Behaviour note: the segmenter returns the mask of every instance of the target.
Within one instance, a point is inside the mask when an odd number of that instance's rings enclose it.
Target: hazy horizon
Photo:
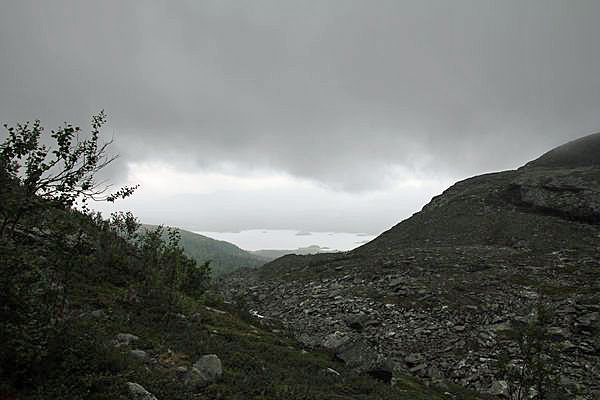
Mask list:
[[[351,250],[373,239],[377,235],[369,235],[362,233],[330,232],[303,232],[299,236],[299,232],[292,230],[276,230],[255,229],[236,232],[227,232],[191,231],[214,239],[226,241],[234,244],[244,250],[252,251],[263,250],[295,250],[312,246],[319,246],[322,251],[344,251]]]

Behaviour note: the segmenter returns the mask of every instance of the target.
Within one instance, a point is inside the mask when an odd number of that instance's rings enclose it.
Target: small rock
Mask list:
[[[564,352],[568,352],[577,349],[577,346],[572,343],[571,341],[567,340],[566,340],[560,343],[560,349]]]
[[[426,369],[427,368],[427,364],[426,363],[422,363],[410,368],[409,372],[410,371],[411,373],[415,373]]]
[[[105,311],[101,309],[100,309],[92,311],[89,315],[91,316],[91,317],[99,319],[105,317]]]
[[[392,288],[398,287],[404,283],[404,279],[399,278],[395,278],[397,279],[393,279],[389,284],[389,287]]]
[[[223,314],[221,315],[227,314],[227,312],[210,307],[206,306],[205,305],[206,310],[219,314]]]
[[[409,365],[414,365],[412,366],[419,364],[424,358],[422,354],[420,353],[412,353],[405,357],[405,362]]]
[[[561,375],[559,379],[559,384],[560,382],[561,387],[569,387],[573,385],[574,383],[574,382],[570,377],[563,375]]]
[[[300,333],[296,338],[299,342],[308,347],[311,348],[317,347],[320,343],[321,344],[319,339],[315,336],[307,333]]]
[[[593,312],[582,316],[577,321],[582,329],[591,331],[595,330],[600,327],[600,312]]]
[[[184,384],[193,390],[197,390],[217,381],[222,376],[222,364],[217,355],[212,354],[203,356],[197,361],[184,377]]]
[[[489,327],[491,331],[499,333],[500,332],[504,332],[511,331],[512,329],[512,327],[510,323],[508,322],[502,322],[500,323],[499,323],[492,325]]]
[[[153,394],[149,392],[142,386],[137,383],[131,382],[127,382],[127,386],[130,394],[131,394],[133,400],[158,400]]]
[[[126,346],[130,345],[133,342],[139,340],[139,337],[135,335],[128,333],[120,333],[116,335],[114,342],[115,347]]]
[[[377,380],[387,383],[391,383],[393,379],[393,375],[394,369],[389,363],[384,362],[379,365],[374,367],[367,371],[368,375],[369,375]]]
[[[492,395],[499,396],[504,396],[508,394],[508,384],[505,380],[502,380],[498,381],[494,381],[488,390],[487,393]]]
[[[568,332],[564,329],[559,327],[552,327],[548,328],[547,332],[551,339],[555,341],[560,341],[565,339],[569,337],[569,336]]]
[[[332,349],[333,350],[338,348],[348,342],[350,338],[342,332],[337,331],[325,337],[322,343],[322,346],[328,349]]]
[[[360,373],[369,371],[379,366],[380,360],[375,350],[364,341],[356,341],[354,342],[347,342],[337,348],[335,354],[337,358],[343,361],[349,367]]]
[[[132,357],[141,361],[147,361],[148,359],[148,355],[145,351],[138,349],[133,349],[135,350],[131,350],[129,353]]]
[[[368,316],[362,312],[357,315],[351,315],[345,318],[345,322],[350,328],[360,332],[361,331],[365,328],[365,326],[369,319],[369,316]]]
[[[435,381],[439,381],[444,379],[444,377],[441,371],[435,366],[431,366],[426,370],[426,375],[430,378]]]

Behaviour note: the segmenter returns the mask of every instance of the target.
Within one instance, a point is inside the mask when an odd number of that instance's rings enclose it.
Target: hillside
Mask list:
[[[42,251],[52,243],[48,237],[31,236],[22,247],[11,247],[9,238],[3,238],[1,249],[3,317],[0,326],[0,398],[29,400],[66,399],[169,399],[322,399],[327,398],[368,399],[444,399],[442,392],[427,388],[408,376],[399,377],[401,384],[394,388],[369,376],[357,374],[326,351],[308,349],[286,333],[285,328],[274,323],[264,322],[202,288],[192,287],[190,292],[171,286],[166,275],[155,280],[155,270],[150,265],[153,255],[142,248],[136,248],[117,235],[115,230],[103,228],[79,213],[67,213],[59,217],[86,231],[85,238],[80,244],[90,257],[80,264],[81,253],[76,251],[68,255]],[[20,294],[10,289],[16,281],[9,272],[13,261],[22,255],[24,250],[33,264],[21,265],[23,272],[48,255],[53,255],[53,264],[40,266],[48,272],[62,272],[64,267],[70,268],[69,278],[57,280],[60,286],[47,289],[57,291],[50,302],[42,281],[23,276],[44,292]],[[163,249],[160,258],[167,262],[169,250]],[[52,315],[51,326],[44,319],[35,319]]]
[[[267,318],[279,321],[290,328],[299,340],[310,346],[332,348],[342,360],[350,352],[361,356],[347,361],[357,370],[392,376],[400,370],[440,387],[456,384],[484,393],[506,396],[521,383],[507,364],[528,369],[532,379],[521,385],[562,398],[598,399],[600,389],[600,135],[592,135],[557,148],[519,169],[477,176],[457,183],[432,200],[422,210],[361,247],[347,253],[281,257],[252,273],[231,276],[223,283],[230,299],[240,298]],[[540,362],[535,364],[523,343],[538,343]],[[541,369],[531,372],[534,364]]]
[[[218,240],[192,232],[177,228],[181,235],[181,246],[183,247],[185,254],[193,258],[200,264],[210,260],[210,266],[213,276],[217,276],[234,271],[240,268],[256,268],[264,264],[267,260],[259,255],[244,250],[229,242]],[[153,229],[157,226],[146,224],[142,226],[146,229]]]

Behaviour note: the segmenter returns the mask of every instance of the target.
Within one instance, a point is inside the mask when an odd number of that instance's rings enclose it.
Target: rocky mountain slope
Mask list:
[[[372,374],[393,382],[397,375],[407,373],[444,388],[456,384],[496,396],[507,396],[516,383],[500,360],[507,359],[514,370],[524,365],[523,345],[518,339],[546,313],[543,327],[546,348],[556,349],[556,359],[544,361],[552,367],[548,377],[562,398],[596,399],[600,393],[600,134],[595,134],[561,146],[518,169],[474,177],[457,183],[435,198],[420,211],[363,246],[348,253],[282,257],[253,272],[234,274],[221,281],[227,297],[242,302],[265,321],[280,321],[306,346],[328,348],[355,370]]]

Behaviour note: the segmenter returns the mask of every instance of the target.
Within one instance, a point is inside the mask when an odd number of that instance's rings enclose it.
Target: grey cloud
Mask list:
[[[241,171],[256,168],[282,170],[299,177],[308,178],[335,189],[357,191],[381,187],[400,177],[394,171],[410,174],[464,176],[485,171],[517,167],[555,145],[600,129],[600,41],[600,26],[596,20],[600,12],[600,2],[551,0],[523,1],[464,0],[448,1],[270,1],[245,2],[195,1],[139,3],[131,1],[18,1],[0,5],[0,120],[10,122],[40,117],[50,125],[73,119],[85,127],[88,115],[104,107],[109,113],[122,163],[114,166],[112,173],[124,173],[123,161],[160,160],[210,170],[233,164]]]

